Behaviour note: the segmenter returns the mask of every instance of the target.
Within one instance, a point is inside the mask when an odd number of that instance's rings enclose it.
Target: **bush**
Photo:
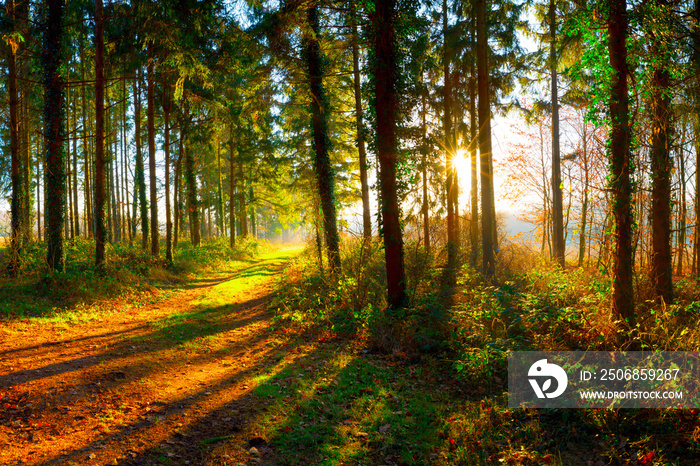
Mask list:
[[[366,243],[361,240],[347,241],[341,250],[342,271],[335,277],[326,270],[321,268],[313,247],[309,247],[306,254],[290,267],[278,285],[271,308],[276,311],[278,324],[287,326],[294,325],[337,336],[357,338],[376,350],[388,353],[400,353],[412,355],[422,352],[435,352],[444,346],[447,315],[439,297],[439,271],[433,267],[433,257],[425,252],[423,247],[415,243],[407,243],[405,250],[405,257],[409,303],[406,308],[397,310],[387,309],[384,253],[381,242]]]

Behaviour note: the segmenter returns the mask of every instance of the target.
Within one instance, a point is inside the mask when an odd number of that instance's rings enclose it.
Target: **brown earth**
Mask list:
[[[285,265],[278,256],[247,265],[236,271],[218,272],[174,292],[157,289],[144,305],[116,301],[102,304],[88,321],[18,322],[0,327],[0,464],[125,464],[274,464],[275,455],[256,429],[256,420],[266,409],[266,401],[252,392],[257,387],[255,376],[284,353],[287,358],[300,358],[311,349],[270,331],[271,315],[265,310],[275,276]]]

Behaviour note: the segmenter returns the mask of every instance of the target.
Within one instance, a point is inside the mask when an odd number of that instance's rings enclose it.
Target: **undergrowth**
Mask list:
[[[81,238],[64,241],[65,259],[65,271],[49,271],[46,265],[46,245],[42,242],[29,243],[22,251],[20,275],[10,279],[6,274],[0,275],[0,318],[13,319],[57,314],[76,305],[88,306],[92,303],[111,298],[125,298],[154,291],[156,285],[172,287],[184,282],[190,275],[215,269],[229,262],[251,259],[268,247],[266,242],[250,239],[238,240],[234,249],[230,247],[227,239],[223,238],[204,242],[196,248],[187,240],[181,240],[175,251],[172,264],[168,264],[164,258],[165,245],[161,244],[161,257],[155,257],[147,250],[136,244],[110,243],[106,245],[106,260],[103,270],[98,270],[94,262],[94,241]],[[5,258],[0,264],[1,270],[7,270]]]
[[[303,255],[287,269],[287,273],[282,277],[270,307],[278,314],[275,319],[278,326],[294,326],[313,330],[324,334],[323,338],[343,337],[352,338],[365,343],[372,349],[387,353],[414,355],[420,352],[435,352],[444,349],[447,316],[441,303],[441,296],[433,291],[437,287],[440,274],[433,266],[435,258],[414,242],[406,245],[407,292],[410,302],[406,308],[396,310],[388,309],[386,301],[386,280],[381,243],[356,241],[346,244],[341,251],[342,269],[334,274],[319,265],[318,258],[311,253]]]
[[[629,329],[610,314],[610,278],[596,269],[568,267],[564,272],[540,256],[509,252],[508,268],[500,267],[496,281],[487,280],[476,270],[465,264],[456,273],[456,286],[446,286],[445,270],[436,257],[414,242],[406,246],[407,287],[410,303],[403,309],[388,309],[386,303],[386,282],[381,244],[357,241],[346,244],[342,251],[342,270],[334,275],[320,266],[317,256],[311,252],[300,257],[281,279],[272,307],[276,312],[279,325],[304,327],[332,336],[351,337],[380,352],[418,357],[426,353],[439,353],[451,362],[459,376],[474,380],[505,381],[508,350],[562,350],[566,351],[621,350],[637,347],[648,350],[696,350],[700,345],[700,328],[696,325],[700,314],[699,294],[695,279],[685,278],[675,284],[677,301],[672,306],[643,301],[637,308],[637,324]]]

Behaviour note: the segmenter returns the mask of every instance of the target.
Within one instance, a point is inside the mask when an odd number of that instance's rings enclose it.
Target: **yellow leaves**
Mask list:
[[[182,98],[183,94],[185,78],[181,75],[178,79],[175,85],[174,98],[177,102],[178,101]]]
[[[9,34],[3,35],[3,41],[10,46],[13,54],[16,54],[18,48],[20,43],[25,41],[20,33],[16,32]]]

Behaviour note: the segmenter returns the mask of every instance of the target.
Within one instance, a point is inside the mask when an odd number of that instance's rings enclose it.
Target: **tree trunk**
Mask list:
[[[554,260],[564,271],[565,265],[565,248],[563,218],[563,201],[561,185],[560,140],[559,118],[558,79],[556,49],[556,7],[555,0],[550,0],[549,11],[550,33],[550,63],[551,85],[552,115],[552,200],[553,240]]]
[[[469,147],[470,153],[471,176],[470,183],[471,212],[470,233],[471,252],[470,253],[470,265],[476,268],[478,253],[478,223],[479,219],[478,200],[478,174],[477,151],[477,124],[476,91],[476,69],[473,57],[470,61],[469,95],[470,99],[470,143]],[[471,21],[471,43],[473,48],[476,44],[476,40],[475,36],[476,32],[474,23]]]
[[[113,201],[114,235],[115,242],[121,242],[122,238],[122,219],[120,206],[121,201],[119,173],[118,140],[118,124],[116,112],[112,112],[111,125],[111,130],[110,132],[113,136],[112,153],[110,158],[110,162],[112,181],[112,189],[111,196]],[[116,105],[116,101],[115,103],[111,106]]]
[[[443,68],[444,76],[443,99],[443,116],[444,140],[446,160],[445,164],[446,174],[447,231],[447,239],[448,267],[453,270],[456,264],[457,245],[455,225],[456,227],[456,219],[454,199],[455,181],[454,158],[455,154],[454,135],[452,127],[451,100],[450,65],[447,40],[447,30],[448,22],[447,1],[443,0],[442,4],[443,10]],[[450,278],[455,278],[452,273]]]
[[[257,221],[256,223],[257,218],[256,209],[254,201],[254,193],[252,185],[249,188],[249,198],[250,220],[250,230],[252,238],[258,238],[257,227]]]
[[[428,181],[428,170],[427,172],[428,159],[427,120],[426,122],[427,109],[426,96],[424,91],[422,94],[422,110],[421,114],[422,122],[422,144],[421,148],[422,156],[422,192],[423,200],[422,204],[423,224],[423,233],[426,252],[430,253],[431,247],[430,235],[429,214]]]
[[[685,152],[685,142],[686,144],[685,131],[686,126],[684,121],[683,124],[683,128],[679,150],[679,178],[681,190],[680,194],[679,211],[678,244],[677,276],[683,276],[686,233],[686,217],[687,213],[686,208],[686,187],[685,164],[684,156]]]
[[[626,0],[611,0],[609,7],[608,32],[608,48],[611,66],[613,71],[610,104],[611,129],[609,149],[611,178],[610,183],[612,194],[612,206],[615,225],[614,236],[614,256],[612,294],[612,311],[617,317],[627,320],[628,325],[633,326],[635,317],[634,300],[634,261],[632,239],[634,226],[631,205],[632,186],[631,181],[631,168],[630,141],[627,50],[626,44],[628,24]]]
[[[110,118],[105,118],[105,131],[106,135],[104,141],[105,165],[105,197],[107,216],[107,241],[111,243],[115,242],[115,231],[114,227],[116,220],[114,205],[114,176],[112,151],[109,139],[112,127],[112,122]],[[106,96],[106,109],[111,107],[109,95]]]
[[[700,188],[700,170],[696,167],[700,167],[700,116],[695,116],[695,141],[696,155],[695,164],[696,168],[695,177],[695,206],[694,204],[695,216],[694,243],[693,252],[693,262],[694,266],[692,272],[694,274],[698,274],[698,269],[700,265]]]
[[[19,98],[17,86],[17,68],[16,64],[18,44],[11,38],[11,42],[7,45],[8,49],[7,61],[8,65],[8,84],[10,119],[11,178],[12,193],[11,204],[11,257],[8,266],[8,272],[11,277],[15,277],[19,272],[22,243],[22,216],[21,207],[23,202],[22,197],[23,192],[20,173],[20,138],[18,112],[19,106]],[[8,0],[6,4],[7,14],[11,23],[16,21],[14,0]]]
[[[397,129],[397,60],[395,27],[396,15],[396,0],[387,0],[375,3],[375,11],[372,18],[374,37],[375,58],[374,69],[376,117],[377,151],[380,169],[381,208],[388,292],[388,305],[394,309],[403,307],[407,302],[403,244],[400,208],[397,192],[397,175],[396,171],[398,146]]]
[[[672,273],[671,226],[671,173],[673,166],[669,147],[670,105],[668,96],[669,76],[668,72],[662,68],[658,68],[653,71],[651,104],[652,108],[652,129],[650,157],[652,207],[651,212],[652,234],[652,255],[651,274],[656,296],[664,300],[665,304],[671,304],[673,300]]]
[[[151,219],[151,253],[155,256],[159,256],[159,230],[158,221],[156,171],[155,148],[155,128],[154,123],[155,119],[154,86],[154,61],[153,44],[149,42],[148,47],[149,60],[147,67],[147,120],[149,163],[150,209]]]
[[[73,185],[73,214],[75,227],[75,236],[80,237],[80,223],[78,195],[78,183],[77,176],[78,168],[77,161],[78,157],[77,146],[77,89],[73,93],[73,101],[72,124],[73,131],[72,135],[73,139],[73,155],[72,159],[73,163],[72,171]]]
[[[179,134],[178,147],[178,156],[175,168],[174,205],[175,209],[173,245],[173,250],[176,250],[180,234],[182,218],[181,197],[182,197],[181,190],[181,172],[182,158],[184,151],[184,128],[181,121]]]
[[[172,234],[172,224],[170,190],[170,125],[169,120],[172,104],[172,100],[168,84],[164,84],[163,101],[164,133],[164,146],[163,146],[165,157],[165,199],[166,221],[166,262],[171,265],[173,261]]]
[[[321,213],[318,207],[318,202],[315,198],[314,207],[314,219],[315,235],[315,239],[318,261],[319,259],[319,270],[323,273],[324,266],[323,263],[323,242],[321,236],[320,230],[321,218]]]
[[[122,79],[122,84],[122,166],[123,168],[122,177],[124,181],[124,193],[123,197],[126,210],[126,228],[128,229],[129,245],[132,244],[134,235],[133,226],[133,219],[131,215],[129,196],[129,177],[127,176],[130,171],[128,164],[127,124],[127,108],[128,94],[126,84],[126,79]]]
[[[73,213],[73,189],[71,165],[71,151],[70,136],[72,132],[70,116],[67,114],[66,123],[67,125],[66,134],[68,138],[66,145],[66,186],[67,190],[66,215],[67,225],[66,230],[66,236],[71,239],[75,238],[75,233]],[[71,113],[70,104],[70,91],[67,91],[66,99],[67,113]]]
[[[63,43],[63,18],[65,4],[64,0],[46,0],[47,15],[42,53],[42,72],[44,79],[44,105],[45,149],[46,153],[45,164],[46,215],[47,263],[49,270],[64,270],[64,237],[63,232],[65,197],[65,159],[63,146],[65,134],[65,101],[63,67],[64,58]]]
[[[138,183],[138,188],[140,208],[142,232],[142,249],[147,249],[149,236],[148,209],[146,196],[145,171],[141,147],[141,113],[140,90],[139,88],[142,76],[141,70],[138,71],[139,75],[134,82],[134,93],[135,101],[134,105],[135,131],[136,159],[136,178],[135,182]]]
[[[235,248],[236,236],[235,208],[236,204],[235,200],[236,198],[236,185],[235,162],[234,151],[235,153],[234,134],[234,127],[233,122],[231,122],[229,138],[229,157],[230,161],[229,174],[230,194],[229,199],[230,203],[229,208],[229,214],[230,234],[229,239],[231,248]]]
[[[588,155],[587,144],[587,123],[584,119],[583,124],[583,133],[582,137],[583,151],[584,186],[583,190],[582,213],[581,224],[579,228],[579,248],[578,267],[583,267],[583,263],[586,250],[586,234],[589,199],[589,187],[590,183],[589,178]]]
[[[476,0],[477,33],[477,58],[478,80],[478,110],[480,131],[479,136],[481,178],[482,230],[482,250],[483,270],[487,277],[493,277],[495,273],[494,245],[493,241],[494,231],[493,205],[491,167],[490,159],[492,155],[491,128],[488,64],[488,48],[486,30],[486,5],[485,0]]]
[[[247,209],[246,200],[245,179],[243,176],[243,164],[239,159],[238,166],[238,179],[241,180],[241,187],[239,191],[239,213],[241,232],[241,237],[248,237],[248,231]]]
[[[83,163],[84,173],[84,188],[85,198],[86,226],[85,226],[87,238],[93,238],[94,231],[92,199],[92,190],[89,148],[89,138],[87,112],[86,84],[81,85],[82,97],[82,144],[84,155]],[[86,81],[84,61],[84,49],[82,40],[81,39],[80,54],[81,80]]]
[[[36,150],[36,189],[37,211],[37,239],[40,243],[42,241],[41,212],[41,198],[40,194],[41,180],[40,176],[41,172],[40,167],[41,162],[40,151]]]
[[[187,199],[190,224],[190,236],[192,243],[192,245],[196,247],[200,245],[200,228],[196,179],[196,173],[194,163],[194,158],[191,152],[185,143],[184,147],[185,169],[185,176],[187,184]]]
[[[29,75],[30,60],[23,57],[17,62],[16,77],[21,80],[18,84],[18,90],[20,97],[20,108],[21,116],[19,121],[20,141],[19,147],[21,160],[20,169],[22,195],[21,200],[21,227],[24,245],[32,242],[32,227],[31,204],[32,197],[31,182],[31,160],[29,146],[29,134],[30,126],[29,105],[30,83],[26,80]],[[21,21],[29,25],[29,1],[21,1],[16,5],[15,16],[16,21]],[[18,59],[25,47],[21,42],[17,50]]]
[[[371,234],[372,234],[367,166],[365,142],[365,137],[363,125],[363,112],[361,94],[361,83],[359,61],[358,31],[356,13],[356,0],[350,0],[351,16],[352,38],[353,67],[354,89],[357,141],[359,160],[363,215],[363,237],[365,241],[371,240]]]
[[[217,135],[217,210],[217,220],[218,218],[217,226],[219,230],[219,237],[225,236],[225,220],[223,196],[223,187],[221,165],[221,142],[220,131]]]
[[[311,33],[305,36],[305,49],[307,72],[309,83],[312,114],[312,125],[314,156],[314,163],[324,223],[324,229],[329,265],[332,273],[338,273],[341,267],[335,198],[335,188],[334,171],[330,160],[329,147],[329,131],[328,124],[330,109],[327,96],[323,84],[324,72],[319,41],[320,27],[316,2],[312,2],[307,11],[307,20]]]

